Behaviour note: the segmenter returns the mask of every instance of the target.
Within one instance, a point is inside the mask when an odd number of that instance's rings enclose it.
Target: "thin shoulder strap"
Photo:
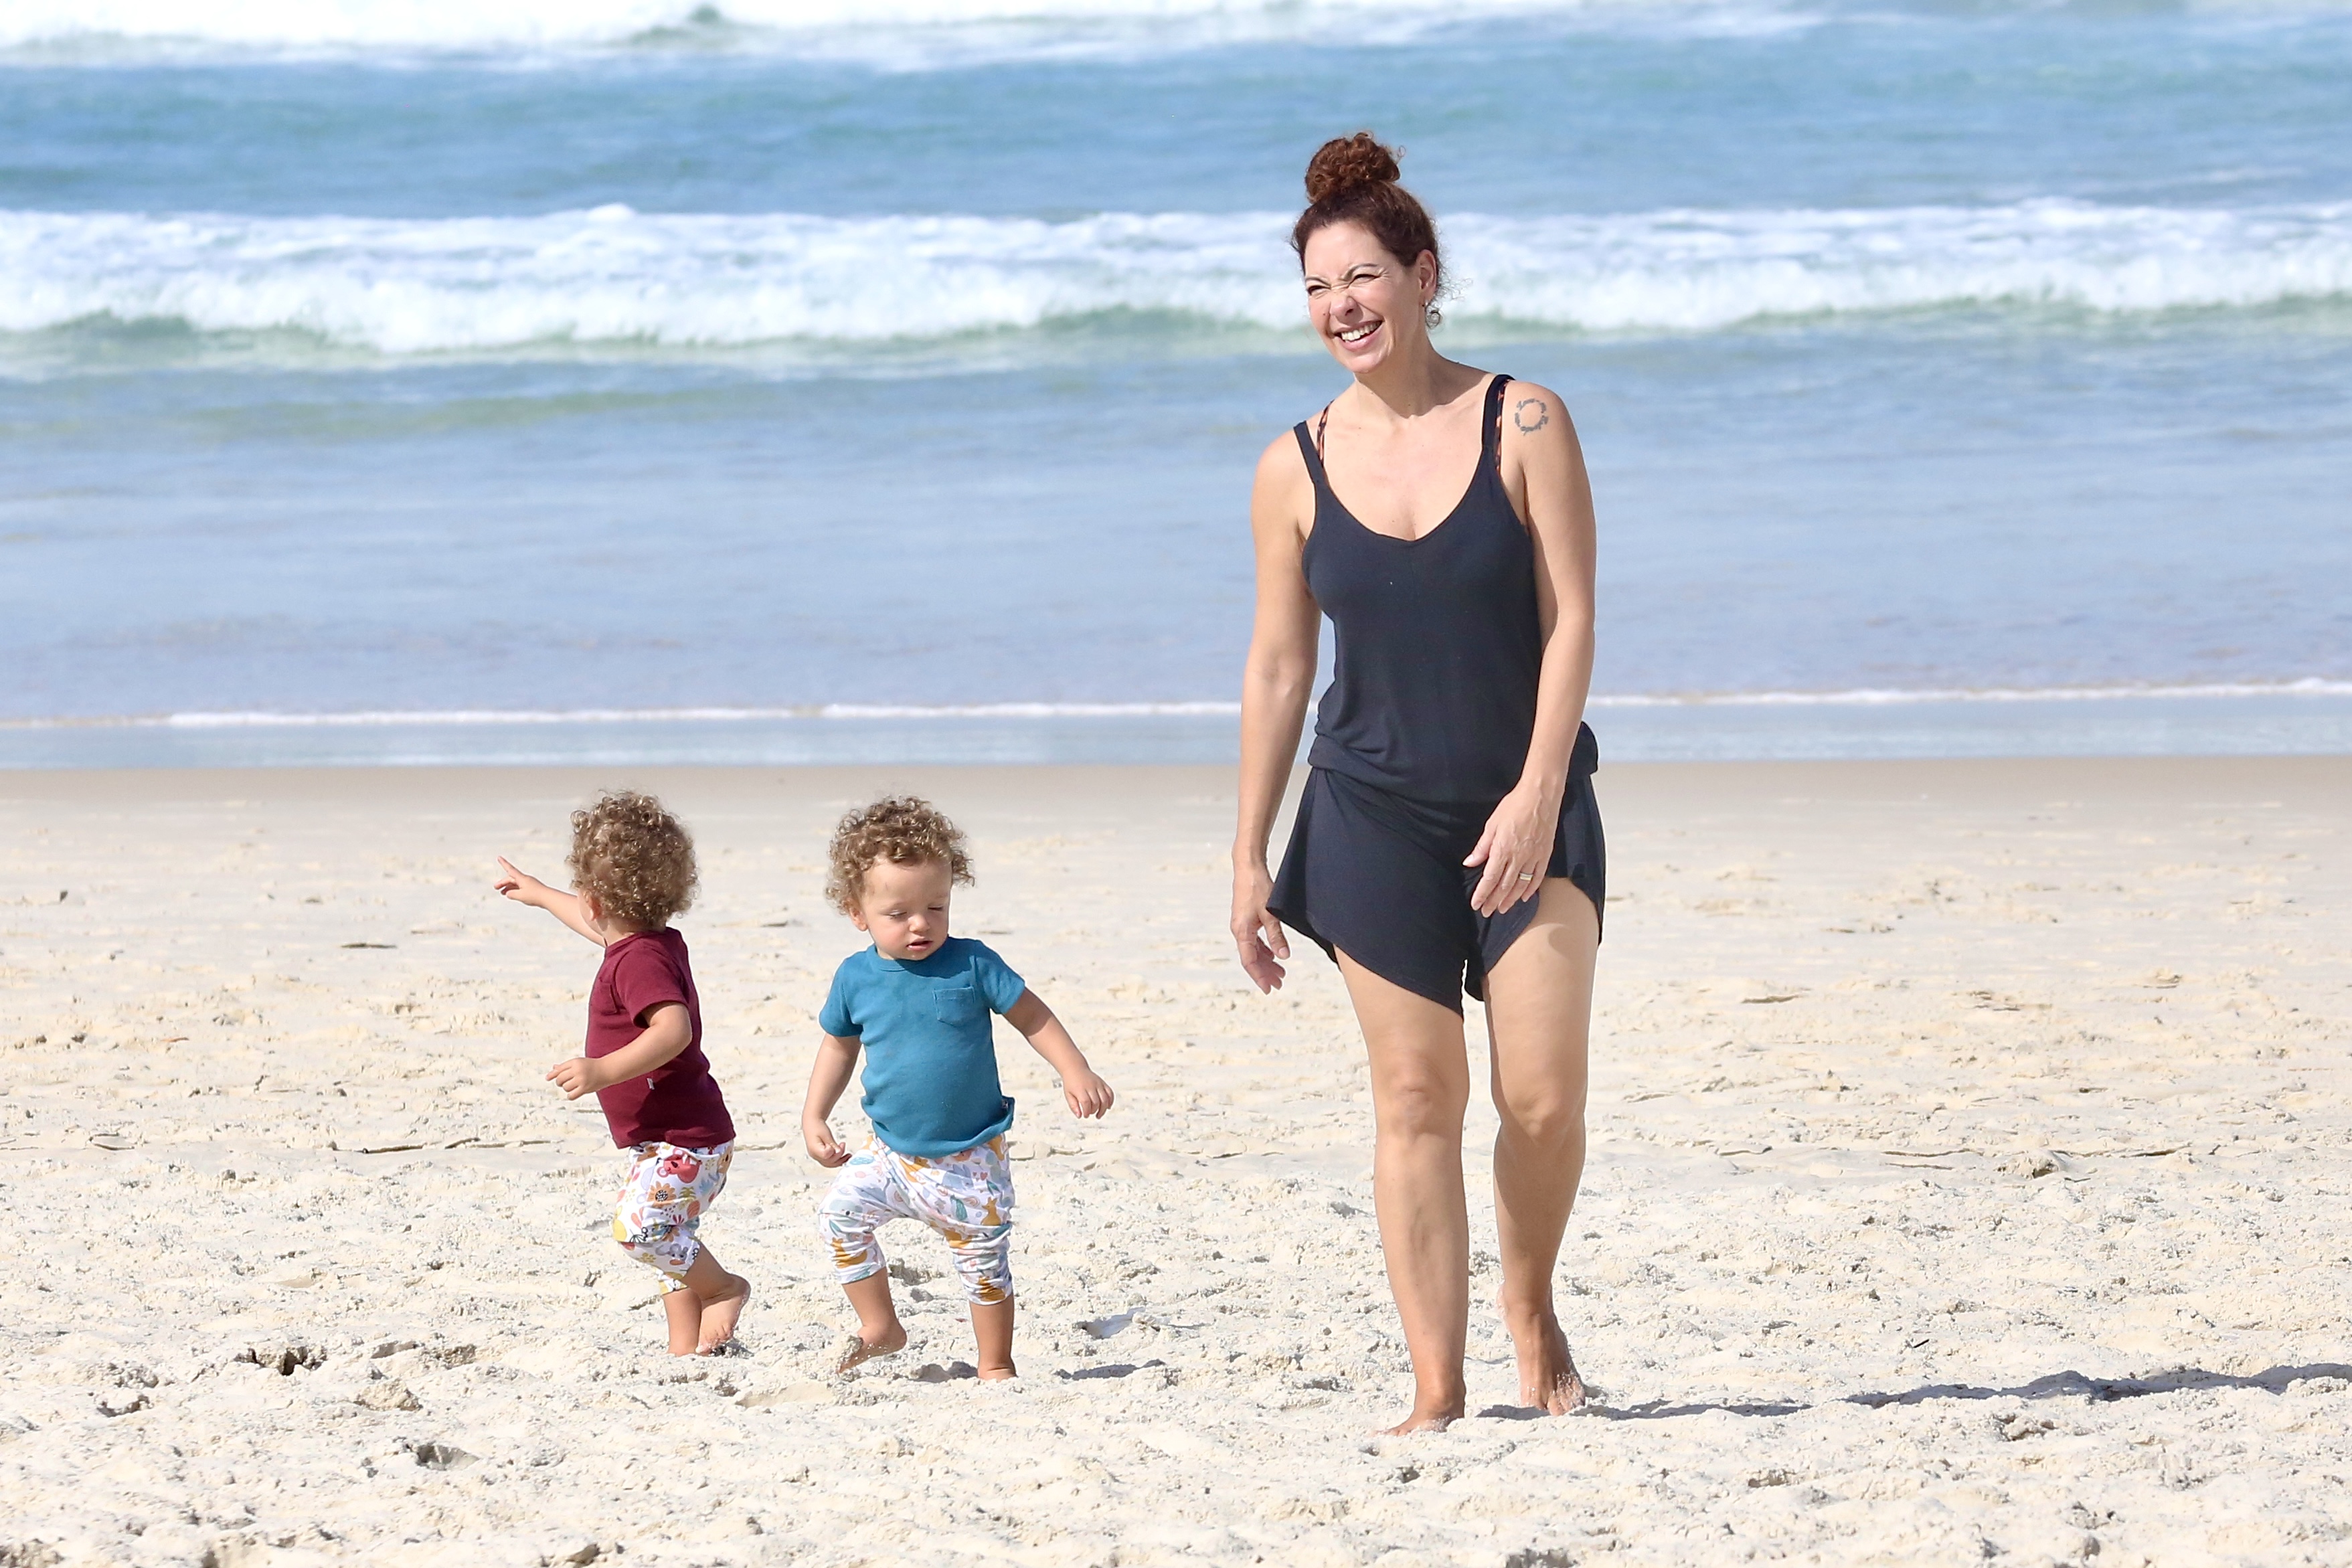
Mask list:
[[[1328,414],[1328,404],[1311,433],[1307,423],[1302,421],[1294,429],[1312,483],[1319,493],[1328,488],[1328,481],[1321,458],[1322,439]]]
[[[1500,472],[1501,418],[1506,387],[1512,378],[1507,374],[1497,372],[1491,381],[1486,398],[1482,430],[1482,462],[1493,465],[1498,476]]]

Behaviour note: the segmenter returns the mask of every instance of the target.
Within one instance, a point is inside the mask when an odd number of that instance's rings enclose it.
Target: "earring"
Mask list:
[[[1433,329],[1442,326],[1444,319],[1444,312],[1433,302],[1425,308],[1425,319],[1427,326]]]

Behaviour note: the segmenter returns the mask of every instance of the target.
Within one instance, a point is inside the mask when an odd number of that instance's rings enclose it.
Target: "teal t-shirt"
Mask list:
[[[826,1035],[862,1040],[863,1109],[881,1142],[903,1155],[937,1159],[986,1143],[1011,1126],[1014,1103],[1003,1092],[994,1050],[992,1014],[1008,1012],[1026,991],[1024,980],[984,943],[950,936],[929,956],[912,962],[893,961],[869,947],[841,963],[817,1021]]]

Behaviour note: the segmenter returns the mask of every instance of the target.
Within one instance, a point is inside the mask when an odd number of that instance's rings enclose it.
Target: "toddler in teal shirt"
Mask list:
[[[1099,1118],[1114,1099],[1051,1010],[987,945],[948,935],[952,885],[972,881],[962,833],[924,800],[891,797],[845,816],[833,838],[828,894],[874,945],[841,964],[818,1019],[824,1034],[803,1111],[803,1142],[817,1163],[842,1171],[819,1210],[842,1284],[859,1318],[858,1336],[839,1370],[903,1348],[908,1336],[896,1313],[876,1228],[895,1218],[919,1218],[947,1239],[971,1308],[982,1379],[1012,1378],[1014,1305],[1008,1257],[1013,1194],[1003,1141],[1014,1110],[998,1078],[992,1019],[1001,1013],[1059,1073],[1072,1114]],[[827,1120],[863,1054],[864,1111],[875,1137],[854,1155],[835,1137]]]

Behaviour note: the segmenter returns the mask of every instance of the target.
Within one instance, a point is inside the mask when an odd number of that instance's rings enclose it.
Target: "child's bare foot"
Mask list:
[[[835,1366],[835,1374],[845,1374],[870,1360],[896,1354],[905,1348],[908,1339],[902,1326],[893,1322],[877,1339],[869,1341],[862,1332],[853,1339]]]
[[[1008,1294],[994,1301],[973,1302],[969,1310],[975,1334],[979,1379],[989,1381],[1005,1381],[1017,1377],[1012,1353],[1016,1310],[1014,1299]]]
[[[676,1357],[698,1354],[698,1343],[702,1310],[700,1297],[689,1287],[682,1287],[664,1292],[661,1299],[665,1313],[669,1353]]]
[[[751,1293],[748,1279],[727,1273],[717,1295],[702,1295],[697,1354],[713,1354],[731,1341]]]
[[[845,1284],[845,1294],[859,1318],[856,1334],[837,1360],[836,1374],[845,1374],[867,1361],[898,1353],[908,1344],[908,1335],[896,1312],[887,1271],[880,1271]]]

